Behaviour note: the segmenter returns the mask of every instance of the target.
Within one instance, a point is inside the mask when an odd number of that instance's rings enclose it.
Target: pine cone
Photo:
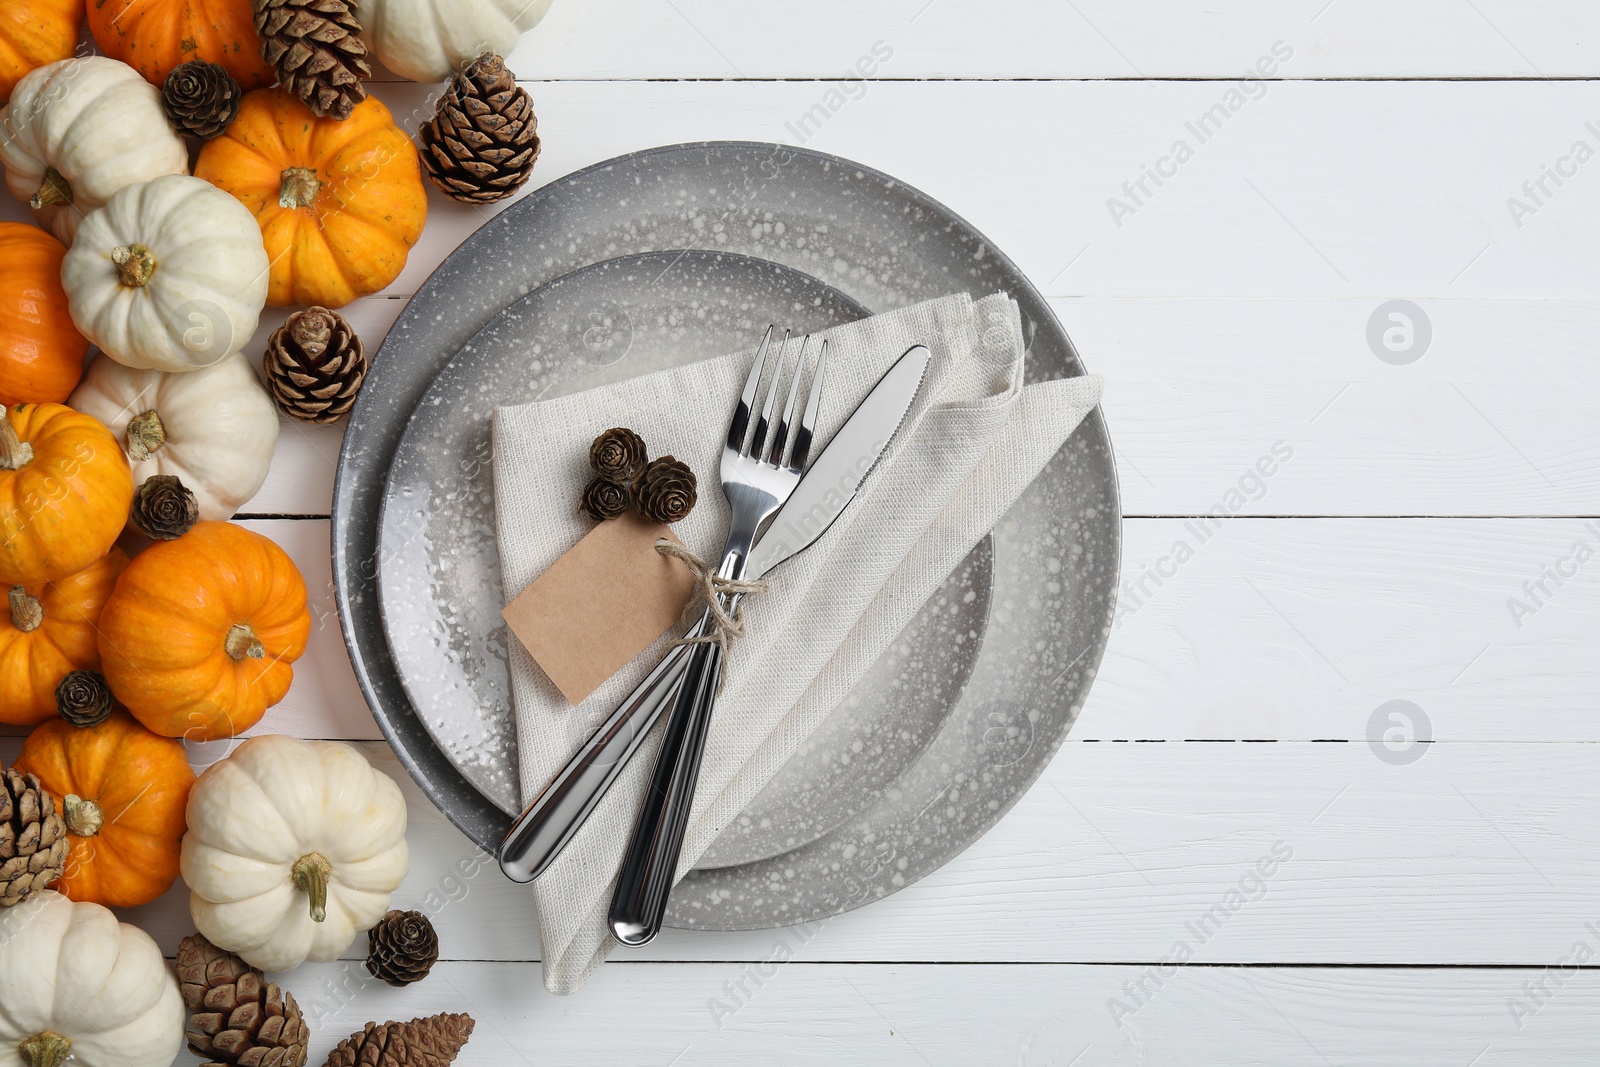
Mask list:
[[[270,391],[281,411],[303,422],[322,424],[333,423],[344,417],[353,405],[369,368],[364,346],[347,321],[337,313],[321,307],[311,307],[294,314],[270,337],[263,363]]]
[[[669,454],[652,461],[637,478],[633,487],[634,504],[642,516],[652,522],[666,524],[681,520],[688,515],[697,502],[697,480],[692,470]]]
[[[628,487],[603,477],[596,477],[584,488],[580,503],[580,510],[597,522],[603,521],[620,516],[628,510],[631,502]]]
[[[648,462],[646,444],[639,435],[630,429],[618,427],[607,430],[595,438],[590,451],[590,461],[593,468],[600,477],[613,481],[626,484],[636,477]]]
[[[96,726],[108,719],[113,707],[113,696],[101,673],[89,670],[74,670],[64,676],[55,691],[58,713],[75,727],[84,728]]]
[[[516,83],[500,56],[485,52],[454,77],[433,118],[420,131],[422,164],[434,182],[449,196],[464,203],[488,204],[510,197],[528,181],[541,147],[531,96]]]
[[[208,140],[217,136],[238,116],[243,94],[240,85],[223,66],[196,59],[176,67],[167,78],[163,88],[163,103],[169,120],[177,132]]]
[[[343,120],[368,96],[362,82],[372,76],[355,4],[349,0],[254,0],[254,21],[262,40],[262,57],[278,71],[281,85],[304,101],[316,115]]]
[[[69,847],[64,823],[57,811],[54,799],[41,785],[37,776],[9,768],[0,773],[0,907],[10,907],[40,892],[63,874]]]
[[[199,521],[198,501],[194,494],[175,475],[152,475],[143,482],[135,492],[130,516],[134,526],[148,537],[158,540],[174,540],[186,533]]]
[[[198,933],[184,938],[178,949],[177,968],[182,996],[190,1015],[185,1035],[192,1051],[215,1062],[253,1067],[302,1067],[306,1062],[309,1031],[294,997],[233,954],[218,948]]]
[[[475,1021],[466,1014],[439,1014],[430,1017],[413,1019],[408,1023],[390,1021],[383,1024],[369,1022],[364,1029],[341,1042],[330,1052],[325,1067],[448,1067],[469,1038]]]
[[[438,939],[436,931],[427,916],[417,911],[390,910],[369,933],[369,953],[366,966],[371,974],[393,986],[404,986],[424,979],[438,958]]]

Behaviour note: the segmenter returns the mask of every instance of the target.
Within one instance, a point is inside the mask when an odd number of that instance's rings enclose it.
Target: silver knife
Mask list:
[[[682,686],[692,646],[675,646],[516,819],[496,854],[502,871],[514,882],[530,882],[546,870],[585,821],[666,708],[673,705]],[[914,399],[932,355],[920,344],[907,351],[888,371],[829,442],[753,548],[746,570],[747,577],[758,578],[813,543],[842,513],[877,462]],[[699,636],[697,627],[685,636]]]

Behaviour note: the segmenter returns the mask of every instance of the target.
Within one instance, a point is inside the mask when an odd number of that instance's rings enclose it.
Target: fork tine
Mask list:
[[[787,344],[790,339],[790,332],[786,330],[783,339],[772,362],[772,367],[762,401],[762,410],[749,446],[741,454],[747,457],[752,457],[760,461],[763,457],[771,423],[778,386],[784,369]]]
[[[775,327],[769,325],[762,340],[729,427],[727,439],[727,448],[735,452],[742,452],[749,428],[749,417],[755,403],[756,392],[768,359],[770,345]]]
[[[828,342],[825,337],[821,342],[810,384],[804,412],[796,429],[793,448],[788,467],[802,473],[807,466],[824,384]]]
[[[805,366],[811,335],[807,334],[803,339],[801,347],[796,357],[784,410],[773,437],[770,461],[775,466],[784,467],[784,453],[791,437],[800,385]]]

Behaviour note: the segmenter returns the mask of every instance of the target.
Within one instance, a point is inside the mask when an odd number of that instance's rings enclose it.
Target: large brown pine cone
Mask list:
[[[185,937],[178,948],[177,967],[183,1001],[191,1014],[185,1034],[192,1051],[216,1063],[240,1065],[244,1067],[302,1067],[306,1062],[309,1031],[294,997],[233,954],[218,948],[198,933]]]
[[[315,306],[291,315],[282,327],[271,335],[263,361],[268,387],[279,409],[292,417],[305,422],[321,424],[332,423],[344,417],[353,406],[368,370],[368,360],[362,342],[341,314]]]
[[[590,451],[591,466],[599,476],[615,482],[624,483],[631,482],[645,466],[648,460],[646,444],[634,430],[621,427],[614,427],[603,432],[593,440]]]
[[[278,70],[281,85],[304,101],[316,115],[344,120],[367,95],[363,82],[372,76],[355,4],[349,0],[254,0],[254,21],[261,38],[263,58]]]
[[[493,203],[513,195],[529,178],[541,147],[531,96],[519,86],[499,55],[484,53],[454,77],[433,119],[420,130],[422,164],[432,179],[447,195],[461,202],[477,204]]]
[[[0,775],[0,908],[13,906],[43,890],[63,874],[69,846],[63,821],[58,813],[54,799],[42,786],[35,775],[22,773],[14,768],[6,768]]]
[[[697,502],[697,481],[692,469],[669,454],[652,461],[639,475],[633,486],[634,504],[641,515],[651,522],[666,524],[679,521],[688,515]]]
[[[369,953],[366,967],[374,976],[393,986],[404,986],[424,979],[438,959],[438,939],[436,931],[427,916],[417,911],[390,910],[369,933]]]
[[[409,1022],[368,1023],[362,1031],[353,1034],[334,1048],[326,1061],[326,1067],[448,1067],[469,1039],[475,1021],[466,1014],[439,1014],[430,1017],[413,1019]]]

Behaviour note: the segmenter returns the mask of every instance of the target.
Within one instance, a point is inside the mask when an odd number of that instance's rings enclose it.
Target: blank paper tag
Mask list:
[[[501,613],[515,635],[570,703],[575,706],[677,622],[694,594],[694,576],[681,561],[660,555],[653,546],[662,537],[677,541],[669,529],[628,514],[599,524],[514,599]]]

